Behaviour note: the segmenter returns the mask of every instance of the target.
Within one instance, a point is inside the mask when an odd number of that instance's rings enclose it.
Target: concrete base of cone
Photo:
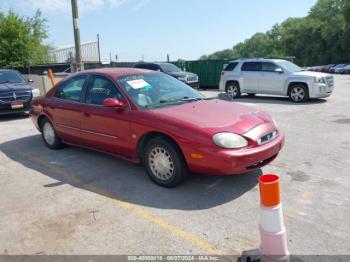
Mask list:
[[[238,262],[259,262],[260,260],[260,254],[259,249],[255,249],[255,250],[244,251],[242,254],[242,255],[238,260]]]

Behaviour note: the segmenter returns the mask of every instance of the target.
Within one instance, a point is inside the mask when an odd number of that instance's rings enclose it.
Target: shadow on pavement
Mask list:
[[[191,174],[187,180],[177,188],[169,189],[159,187],[150,180],[141,165],[137,165],[97,152],[71,147],[56,151],[49,150],[42,141],[40,135],[34,135],[0,144],[0,149],[6,156],[30,169],[37,171],[56,180],[52,184],[42,185],[49,190],[64,184],[69,184],[75,187],[94,192],[111,198],[125,201],[139,205],[164,209],[193,210],[201,210],[224,204],[238,198],[256,186],[258,177],[262,174],[261,169],[245,174],[222,177]]]
[[[288,97],[268,96],[261,96],[257,95],[253,97],[245,95],[243,95],[239,98],[232,100],[232,99],[228,97],[226,93],[218,93],[218,98],[222,100],[243,103],[267,104],[280,104],[294,106],[306,105],[321,104],[327,102],[327,100],[325,99],[311,99],[307,102],[303,103],[295,103],[291,101],[290,101]]]
[[[0,122],[6,122],[11,121],[24,119],[29,117],[29,115],[25,113],[17,113],[15,114],[10,114],[4,115],[0,115]]]

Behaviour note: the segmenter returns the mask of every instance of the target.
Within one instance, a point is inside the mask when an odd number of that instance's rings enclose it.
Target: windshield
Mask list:
[[[182,70],[173,64],[167,63],[165,64],[159,64],[159,65],[165,73],[166,72],[182,72],[180,71]]]
[[[14,71],[0,71],[0,84],[3,83],[24,83],[25,81],[25,79],[18,73]]]
[[[162,73],[155,73],[151,74],[139,74],[120,77],[116,80],[120,85],[128,94],[133,101],[139,108],[148,109],[171,106],[175,104],[179,104],[201,100],[205,99],[205,97],[190,87],[174,78]]]
[[[293,73],[294,72],[299,72],[303,70],[298,66],[293,63],[292,63],[288,61],[279,61],[276,63],[286,70]]]

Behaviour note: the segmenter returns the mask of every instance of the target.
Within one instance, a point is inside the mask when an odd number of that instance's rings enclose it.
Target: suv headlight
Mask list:
[[[38,89],[32,89],[32,97],[35,98],[40,96],[40,90]]]
[[[186,82],[187,80],[187,76],[179,76],[177,79],[181,81]]]
[[[326,84],[326,81],[324,77],[315,77],[315,83],[321,83]]]
[[[213,141],[217,146],[228,149],[237,149],[245,147],[248,145],[248,141],[246,139],[239,135],[232,133],[226,132],[222,132],[224,133],[218,133],[213,136]]]

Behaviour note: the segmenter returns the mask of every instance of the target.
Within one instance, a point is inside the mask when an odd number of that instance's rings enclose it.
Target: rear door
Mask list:
[[[241,74],[242,78],[241,83],[241,92],[244,93],[259,93],[259,80],[261,73],[261,62],[244,62],[242,65],[241,70]]]
[[[48,112],[48,115],[50,115],[54,123],[55,129],[59,136],[63,139],[71,142],[77,144],[79,143],[81,136],[80,127],[81,129],[81,106],[82,92],[83,88],[87,81],[87,75],[79,75],[68,80],[64,82],[58,87],[54,96],[49,99],[47,108]]]
[[[262,70],[261,75],[259,78],[259,93],[269,94],[282,95],[283,93],[284,85],[284,81],[285,75],[282,68],[274,63],[272,62],[262,62]]]
[[[126,103],[126,101],[117,87],[109,78],[101,75],[91,75],[88,84],[85,89],[84,105],[82,107],[82,134],[83,142],[86,146],[115,154],[127,155],[130,136],[130,120],[129,122],[130,113],[130,109],[122,109],[108,108],[103,106],[103,101],[108,98],[115,98]]]

